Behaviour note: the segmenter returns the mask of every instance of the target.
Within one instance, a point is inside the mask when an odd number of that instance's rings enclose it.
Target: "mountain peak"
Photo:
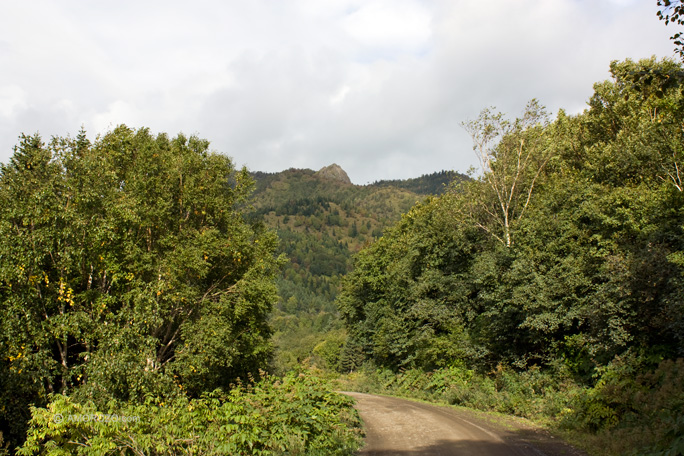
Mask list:
[[[347,184],[351,184],[351,181],[346,172],[337,164],[333,163],[333,164],[320,169],[314,175],[321,178],[331,180],[342,182]]]

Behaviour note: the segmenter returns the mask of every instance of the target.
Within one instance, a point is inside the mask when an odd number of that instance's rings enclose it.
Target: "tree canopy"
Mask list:
[[[500,363],[522,367],[562,364],[583,379],[621,353],[634,351],[660,359],[684,356],[684,293],[684,195],[681,175],[684,164],[684,98],[677,85],[660,85],[660,94],[634,85],[634,74],[666,74],[682,70],[674,61],[649,59],[611,63],[612,80],[596,83],[586,112],[572,117],[561,111],[553,122],[525,121],[528,115],[512,123],[486,110],[477,122],[468,125],[484,164],[482,177],[455,185],[449,193],[417,206],[375,243],[358,254],[337,301],[351,337],[342,355],[350,369],[366,360],[394,369],[413,367],[428,369],[460,362],[485,371]]]
[[[666,25],[673,24],[684,25],[684,5],[681,0],[657,0],[658,11],[656,13],[660,20],[664,21]],[[682,32],[677,32],[671,37],[677,53],[684,59],[684,42],[682,39]]]
[[[229,158],[209,151],[209,142],[196,137],[153,135],[145,128],[134,130],[122,125],[91,143],[82,131],[75,139],[55,137],[46,145],[38,135],[21,137],[11,161],[0,169],[0,400],[2,410],[0,425],[6,438],[19,439],[29,418],[29,404],[45,405],[56,392],[102,405],[111,400],[144,403],[148,397],[193,396],[222,387],[267,365],[271,349],[267,317],[277,298],[274,278],[278,266],[275,235],[257,223],[246,223],[241,210],[254,184],[245,169],[237,171]]]

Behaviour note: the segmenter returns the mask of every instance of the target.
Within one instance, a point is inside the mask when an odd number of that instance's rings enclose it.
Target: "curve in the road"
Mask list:
[[[391,455],[410,456],[426,455],[493,456],[544,456],[581,455],[578,451],[559,442],[545,443],[543,450],[522,438],[511,438],[510,433],[501,429],[493,429],[491,425],[481,422],[453,408],[441,407],[402,399],[351,392],[344,392],[348,395],[356,399],[356,407],[365,425],[366,438],[365,445],[359,454],[365,456],[387,456]]]

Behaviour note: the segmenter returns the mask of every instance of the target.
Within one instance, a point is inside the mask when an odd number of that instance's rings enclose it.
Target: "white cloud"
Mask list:
[[[349,86],[345,84],[332,96],[330,98],[330,103],[332,106],[337,105],[343,102],[345,98],[350,91],[350,87]]]
[[[409,177],[448,168],[464,171],[475,161],[468,136],[458,125],[491,104],[515,116],[533,96],[555,113],[560,107],[579,113],[592,91],[592,83],[607,78],[610,60],[673,55],[669,37],[674,31],[657,20],[655,4],[624,0],[364,0],[223,1],[201,0],[190,3],[178,0],[139,2],[124,0],[114,3],[36,0],[31,2],[3,2],[0,10],[0,161],[7,161],[19,133],[40,131],[43,136],[75,134],[83,123],[92,137],[121,122],[133,127],[148,126],[154,131],[196,133],[210,140],[213,148],[256,170],[275,171],[293,166],[318,168],[337,161],[356,182]]]
[[[9,118],[20,111],[27,108],[26,93],[20,86],[14,84],[8,86],[0,87],[0,116],[7,118]]]
[[[117,100],[109,105],[105,111],[96,113],[93,115],[89,123],[95,130],[100,132],[110,130],[119,125],[125,123],[129,123],[132,125],[137,125],[136,121],[138,110],[133,106],[122,100]]]
[[[387,52],[391,54],[406,52],[420,52],[425,49],[431,36],[431,15],[427,8],[417,1],[405,0],[376,0],[364,4],[357,10],[347,16],[343,21],[343,27],[363,48],[368,49],[372,52]]]

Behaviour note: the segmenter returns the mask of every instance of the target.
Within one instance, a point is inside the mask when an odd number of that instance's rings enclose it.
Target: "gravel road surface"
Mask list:
[[[391,455],[406,456],[430,455],[489,456],[580,456],[582,453],[564,444],[547,433],[529,425],[507,422],[486,421],[478,416],[477,412],[437,406],[402,399],[351,392],[344,392],[348,395],[356,399],[356,407],[365,425],[366,443],[358,455],[367,456],[387,456]]]

